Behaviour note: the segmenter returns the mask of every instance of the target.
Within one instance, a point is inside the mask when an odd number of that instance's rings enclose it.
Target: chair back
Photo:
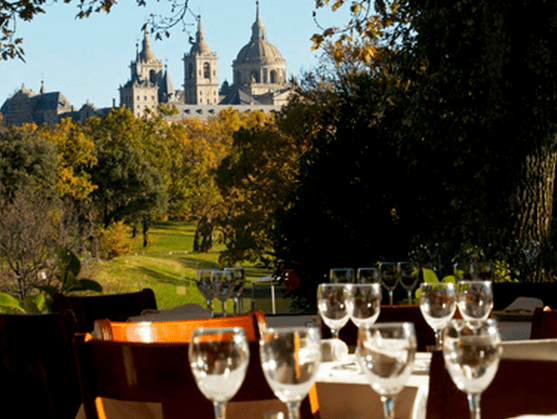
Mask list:
[[[214,419],[212,403],[208,401],[198,389],[188,361],[188,343],[147,343],[106,341],[94,339],[86,339],[85,335],[77,334],[74,340],[74,344],[80,376],[80,386],[83,400],[83,404],[87,419],[98,419],[99,415],[95,401],[98,397],[129,401],[161,403],[164,419],[191,417],[198,419]],[[253,340],[250,344],[250,361],[244,382],[236,395],[230,402],[244,402],[277,399],[265,380],[261,365],[259,347],[259,342]]]
[[[199,327],[240,327],[244,328],[247,339],[254,342],[259,340],[261,333],[267,326],[265,315],[262,311],[254,310],[244,315],[226,317],[203,319],[170,321],[148,322],[115,322],[108,319],[101,319],[96,321],[94,327],[96,337],[104,340],[138,342],[188,342],[190,341],[193,330]]]
[[[428,348],[428,346],[435,345],[435,335],[432,328],[428,325],[423,316],[418,305],[382,305],[380,314],[376,322],[410,322],[414,323],[418,345],[417,350],[424,353]],[[356,346],[357,342],[357,327],[350,321],[347,325],[340,330],[339,336],[348,346]],[[331,338],[330,330],[322,321],[322,334],[323,338]]]
[[[547,306],[540,306],[535,309],[531,321],[531,332],[530,339],[546,339],[557,338],[557,311],[553,311]]]
[[[81,403],[76,365],[72,345],[72,336],[77,327],[73,314],[68,312],[57,314],[24,315],[0,314],[0,403],[4,412],[17,412],[17,418],[74,419]]]
[[[65,309],[69,309],[73,311],[77,320],[78,328],[78,332],[83,333],[90,333],[93,329],[95,320],[105,318],[115,321],[124,321],[131,316],[139,315],[144,309],[157,309],[156,299],[152,290],[147,288],[137,292],[120,294],[89,296],[67,296],[59,293],[53,294],[53,307],[56,312]]]
[[[503,355],[496,376],[490,385],[481,396],[481,409],[482,417],[489,418],[506,418],[524,415],[532,415],[553,414],[557,413],[557,400],[553,397],[557,392],[557,381],[553,379],[557,372],[557,364],[554,353],[547,359],[541,359],[528,355],[522,359],[515,358],[517,352],[514,347],[508,352],[503,342]],[[445,367],[441,351],[433,352],[430,370],[430,376],[427,415],[427,419],[453,419],[469,417],[468,404],[466,395],[456,387]],[[534,347],[532,351],[525,349],[524,353],[537,352]],[[557,344],[554,340],[552,348],[557,349]],[[507,359],[506,353],[512,357]],[[545,347],[550,342],[544,342]]]

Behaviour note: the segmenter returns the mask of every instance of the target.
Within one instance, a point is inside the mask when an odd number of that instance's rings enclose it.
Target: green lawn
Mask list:
[[[102,284],[105,294],[129,292],[150,288],[154,290],[159,308],[168,308],[191,302],[206,305],[197,289],[194,281],[197,268],[219,268],[218,257],[222,246],[217,244],[209,253],[193,253],[193,242],[195,230],[194,226],[171,222],[165,222],[154,225],[150,231],[150,245],[146,248],[142,247],[143,240],[141,236],[133,240],[133,250],[130,254],[107,261],[94,261],[84,268],[82,276],[93,279]],[[246,268],[246,273],[249,280],[268,275],[270,271],[243,264]],[[220,310],[220,303],[216,303],[215,310]]]

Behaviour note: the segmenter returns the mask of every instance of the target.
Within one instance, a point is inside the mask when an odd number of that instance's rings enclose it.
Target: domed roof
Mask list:
[[[191,49],[190,55],[211,55],[211,50],[207,44],[204,40],[204,34],[202,30],[201,22],[201,18],[199,15],[198,20],[198,29],[196,35],[196,40]]]
[[[265,34],[265,28],[260,18],[259,9],[259,2],[257,2],[256,20],[252,26],[252,34],[249,43],[242,48],[238,54],[234,64],[251,63],[269,63],[279,61],[284,61],[278,49],[273,45],[267,41]]]
[[[145,29],[144,34],[143,46],[142,50],[139,54],[139,60],[143,62],[156,61],[157,61],[157,59],[153,51],[151,50],[150,45],[150,41],[148,37],[147,30],[148,29]]]

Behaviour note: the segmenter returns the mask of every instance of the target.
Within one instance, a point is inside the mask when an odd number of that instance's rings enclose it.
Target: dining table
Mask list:
[[[321,363],[316,381],[316,386],[319,403],[320,419],[335,419],[342,417],[353,419],[370,418],[370,412],[377,412],[373,417],[382,418],[382,405],[378,394],[373,391],[365,376],[358,366],[353,353],[344,353],[332,359],[324,359]],[[395,413],[397,419],[426,419],[429,385],[429,367],[431,360],[431,353],[417,351],[412,373],[404,388],[396,398]],[[140,403],[103,399],[103,405],[107,419],[117,418],[126,419],[163,419],[162,408],[159,403]],[[287,417],[285,405],[277,399],[263,402],[228,402],[227,419],[263,419],[268,412],[279,411]],[[138,321],[175,320],[181,316],[186,319],[197,316],[210,317],[210,312],[205,309],[197,312],[198,308],[188,305],[184,307],[147,313],[129,320]],[[529,340],[531,325],[526,321],[499,321],[499,328],[503,340],[512,344]],[[320,320],[316,313],[307,315],[267,315],[267,323],[269,327],[284,327],[289,326],[318,325]],[[82,406],[75,419],[87,419]]]

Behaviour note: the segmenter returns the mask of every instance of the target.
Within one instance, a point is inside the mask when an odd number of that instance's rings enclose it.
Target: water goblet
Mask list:
[[[367,284],[378,283],[380,282],[378,270],[376,267],[362,267],[358,268],[356,276],[356,283],[363,284]]]
[[[471,327],[477,327],[487,320],[491,313],[493,306],[493,300],[492,281],[460,281],[457,285],[457,298],[459,311],[463,319],[467,321]]]
[[[267,381],[277,398],[287,405],[289,419],[300,419],[300,406],[302,401],[308,394],[316,379],[321,359],[321,341],[319,329],[314,327],[285,327],[283,328],[269,328],[262,333],[260,344],[260,353],[262,368]]]
[[[454,283],[422,283],[420,294],[420,310],[424,318],[430,327],[434,330],[436,342],[435,350],[442,350],[442,330],[451,320],[456,310],[456,295]]]
[[[378,323],[368,327],[358,328],[358,335],[356,355],[358,364],[363,370],[366,377],[370,383],[373,390],[379,394],[383,407],[385,419],[394,419],[394,402],[397,395],[403,388],[411,374],[417,346],[414,325],[408,322],[404,323]]]
[[[213,269],[201,269],[197,271],[196,282],[197,287],[204,299],[206,300],[207,308],[211,309],[212,316],[214,315],[212,305],[213,300],[216,296],[216,292],[215,285],[213,282]]]
[[[379,264],[379,274],[381,283],[387,290],[389,294],[389,304],[393,306],[393,293],[398,283],[398,264],[395,262],[383,262]]]
[[[349,319],[349,315],[347,303],[349,295],[349,284],[318,284],[317,297],[318,312],[325,323],[331,330],[332,338],[338,338],[340,329],[348,323]]]
[[[354,270],[351,268],[331,268],[329,274],[329,279],[331,283],[354,283]]]
[[[467,395],[471,419],[480,419],[481,415],[480,401],[481,395],[490,384],[497,372],[502,351],[500,335],[495,320],[488,320],[476,328],[472,328],[463,320],[452,320],[444,330],[443,347],[443,355],[446,367],[455,385]]]
[[[206,398],[213,402],[215,419],[226,419],[226,404],[237,392],[244,381],[250,357],[248,342],[243,328],[234,327],[232,328],[198,328],[193,331],[189,347],[188,356],[193,376],[200,391]]]
[[[225,317],[226,315],[226,302],[231,296],[234,290],[234,283],[235,279],[231,271],[221,270],[214,270],[213,273],[213,281],[216,286],[217,290],[217,299],[221,302],[222,310],[222,316]]]
[[[223,270],[232,272],[234,279],[234,286],[231,294],[234,304],[233,310],[235,314],[241,314],[243,308],[242,306],[242,301],[240,297],[242,293],[245,286],[246,277],[245,276],[245,269],[242,267],[228,267]]]
[[[350,286],[349,291],[348,306],[349,316],[352,321],[358,328],[370,326],[375,323],[380,313],[381,293],[381,286],[377,283],[371,283],[367,284],[354,284]]]
[[[399,262],[398,265],[399,278],[400,282],[407,292],[408,298],[408,304],[412,305],[412,293],[418,282],[419,276],[419,267],[417,263],[411,262]]]
[[[461,281],[465,280],[467,281],[479,279],[477,275],[477,267],[475,263],[471,262],[458,262],[453,265],[453,273],[457,281]]]

